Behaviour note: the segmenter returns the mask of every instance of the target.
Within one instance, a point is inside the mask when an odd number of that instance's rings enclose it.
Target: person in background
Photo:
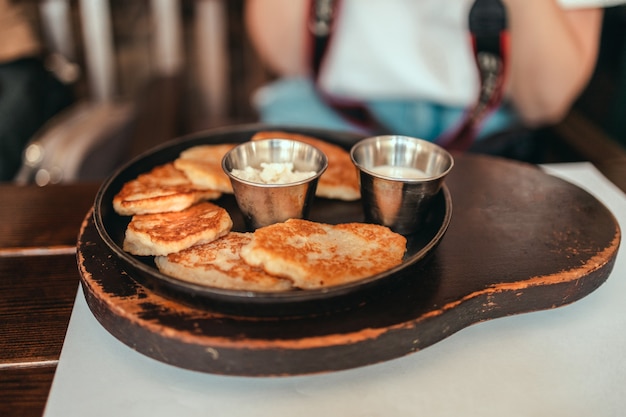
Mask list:
[[[45,68],[42,58],[42,47],[34,30],[22,9],[22,5],[8,0],[0,0],[0,181],[11,181],[20,167],[24,147],[42,125],[54,115],[74,101],[71,89],[62,83],[50,72]]]
[[[459,121],[467,108],[475,103],[479,87],[479,79],[468,31],[468,14],[474,0],[342,0],[335,18],[335,28],[316,83],[311,75],[308,25],[311,0],[248,0],[245,9],[245,22],[251,41],[263,62],[277,78],[254,93],[253,102],[262,122],[363,132],[360,128],[349,122],[320,98],[320,91],[344,99],[359,101],[391,132],[435,141]],[[507,12],[510,56],[503,103],[481,125],[477,140],[519,126],[534,128],[558,122],[564,117],[588,82],[594,70],[599,47],[604,0],[501,0]]]

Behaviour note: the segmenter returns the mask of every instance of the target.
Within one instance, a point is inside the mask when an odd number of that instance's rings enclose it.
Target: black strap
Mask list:
[[[313,35],[311,49],[312,49],[311,60],[312,67],[316,80],[319,75],[324,57],[329,47],[331,36],[337,10],[335,0],[313,0],[311,3],[311,9],[309,27],[309,32]]]
[[[475,0],[469,15],[469,26],[476,63],[480,78],[480,85],[479,94],[475,104],[467,110],[465,116],[458,127],[443,134],[436,142],[451,150],[466,150],[470,148],[478,132],[483,121],[500,105],[504,92],[504,83],[508,61],[508,39],[506,10],[500,0]]]

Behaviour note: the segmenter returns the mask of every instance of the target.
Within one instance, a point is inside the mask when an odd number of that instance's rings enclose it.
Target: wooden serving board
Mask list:
[[[430,257],[415,266],[408,278],[383,291],[375,298],[348,310],[300,318],[234,316],[196,307],[163,297],[134,281],[99,238],[90,215],[85,219],[79,238],[77,255],[83,290],[93,314],[106,329],[125,344],[154,359],[180,367],[210,373],[257,376],[290,375],[324,372],[352,368],[400,357],[427,347],[474,323],[514,314],[554,308],[573,302],[591,293],[607,279],[613,267],[621,239],[618,223],[606,207],[582,189],[544,173],[533,166],[497,158],[473,155],[455,155],[455,167],[446,181],[452,197],[453,215],[448,231]]]

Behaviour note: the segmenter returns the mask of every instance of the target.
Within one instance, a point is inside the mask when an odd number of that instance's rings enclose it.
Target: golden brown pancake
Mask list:
[[[291,219],[283,223],[279,223],[257,229],[253,234],[252,241],[241,249],[241,257],[250,265],[263,268],[269,274],[287,278],[293,281],[295,287],[306,289],[313,289],[338,285],[358,280],[387,270],[401,264],[406,248],[406,239],[401,235],[393,232],[388,228],[383,226],[363,223],[351,223],[332,225],[297,219]]]
[[[237,145],[227,143],[226,144],[204,145],[200,145],[192,147],[180,153],[179,157],[174,162],[174,166],[178,169],[184,172],[187,177],[192,183],[201,188],[205,188],[214,189],[226,193],[233,193],[232,187],[228,176],[224,173],[221,163],[224,156],[227,152]]]
[[[154,168],[150,172],[139,175],[136,179],[127,182],[113,199],[113,206],[116,212],[121,215],[128,215],[169,212],[182,210],[202,200],[219,199],[221,192],[211,189],[202,189],[192,184],[182,171],[177,170],[171,162]]]
[[[251,233],[246,233],[231,232],[226,235],[209,243],[196,245],[176,253],[155,257],[155,263],[161,272],[185,281],[201,285],[226,289],[250,291],[284,291],[292,289],[292,281],[267,274],[263,269],[250,266],[240,258],[240,248],[251,241]]]
[[[133,217],[127,228],[123,246],[124,250],[135,255],[145,256],[152,255],[165,255],[183,250],[197,244],[210,242],[228,233],[232,226],[232,220],[226,210],[210,202],[202,202],[181,211],[164,213],[140,214]]]
[[[321,176],[318,183],[316,195],[320,197],[350,201],[358,200],[360,197],[360,192],[358,172],[350,157],[349,152],[337,145],[310,136],[287,132],[279,131],[262,131],[254,134],[251,140],[256,140],[278,138],[289,139],[304,142],[316,147],[326,155],[328,160],[328,165],[327,169]]]

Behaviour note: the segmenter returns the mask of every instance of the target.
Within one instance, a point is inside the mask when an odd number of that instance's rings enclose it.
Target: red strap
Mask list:
[[[341,4],[340,0],[310,0],[310,19],[308,27],[311,41],[309,47],[312,73],[315,85],[319,87],[319,79],[326,54],[330,46]],[[338,97],[317,88],[318,94],[323,101],[332,108],[347,122],[372,134],[380,134],[385,133],[385,128],[361,101]]]

